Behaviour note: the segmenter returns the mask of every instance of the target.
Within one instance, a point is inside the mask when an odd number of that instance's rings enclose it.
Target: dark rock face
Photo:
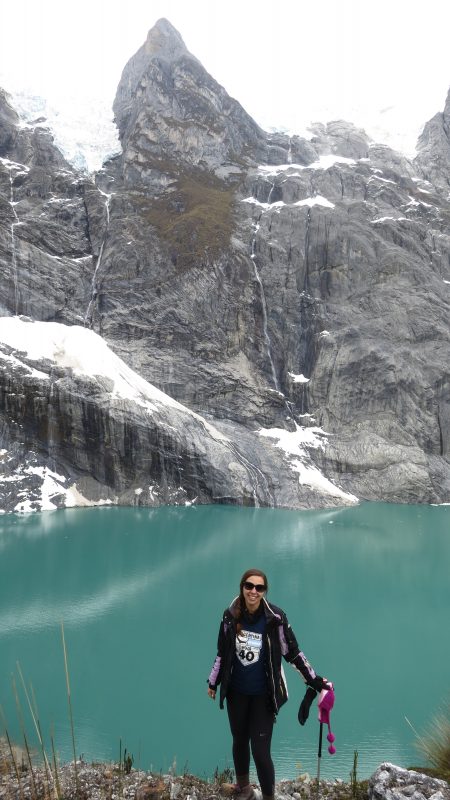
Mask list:
[[[38,319],[62,319],[69,323],[80,322],[89,302],[95,244],[90,241],[87,200],[90,191],[98,195],[94,185],[76,173],[53,144],[53,137],[42,123],[21,127],[4,94],[0,99],[0,260],[3,277],[0,290],[0,307],[2,314],[25,314]]]
[[[18,115],[8,101],[8,97],[4,90],[0,88],[0,156],[1,156],[11,151],[14,143],[16,130],[19,123],[19,119]]]
[[[448,193],[450,182],[450,92],[449,90],[443,113],[437,113],[424,127],[418,143],[418,153],[416,161],[424,176],[434,184],[438,190]]]
[[[0,417],[3,423],[0,456],[0,497],[2,510],[28,511],[76,505],[115,503],[130,505],[189,504],[196,502],[213,502],[295,507],[301,504],[315,504],[319,489],[327,506],[353,499],[325,481],[305,456],[303,470],[309,469],[309,487],[301,487],[292,467],[268,438],[252,435],[240,426],[228,426],[195,413],[144,381],[111,352],[104,341],[88,328],[32,321],[22,318],[0,320]],[[319,446],[319,435],[311,431],[311,447]]]
[[[4,277],[0,289],[2,315],[22,314],[37,320],[83,325],[101,335],[119,357],[141,377],[218,428],[239,451],[240,475],[232,477],[230,449],[215,447],[196,456],[201,434],[180,443],[184,422],[173,423],[173,409],[157,423],[138,420],[132,403],[106,420],[108,387],[80,389],[73,376],[58,375],[58,386],[69,381],[64,403],[49,394],[42,408],[53,408],[61,430],[67,414],[83,419],[77,398],[92,395],[93,415],[88,428],[93,442],[106,425],[111,457],[103,450],[87,461],[80,454],[92,450],[81,422],[72,440],[84,444],[53,455],[53,469],[74,481],[95,480],[101,497],[127,503],[146,475],[138,450],[177,451],[176,469],[163,479],[161,463],[154,459],[146,480],[159,488],[159,502],[175,502],[177,486],[203,501],[220,500],[301,507],[351,502],[349,495],[400,502],[445,502],[450,495],[450,353],[449,330],[450,282],[450,152],[450,107],[425,126],[414,163],[384,146],[371,143],[363,131],[342,120],[314,126],[311,140],[263,132],[204,70],[169,23],[161,19],[124,70],[113,107],[124,152],[106,163],[94,182],[81,176],[60,156],[43,124],[22,128],[5,95],[0,96],[0,260]],[[21,394],[18,383],[2,397],[3,448],[15,441],[16,465],[33,449],[44,464],[49,456],[44,425],[38,436],[18,434],[11,421],[9,394]],[[42,390],[32,382],[22,393],[32,398]],[[167,426],[175,427],[177,444],[167,444]],[[116,453],[131,451],[126,469]],[[127,416],[133,433],[122,439]],[[198,481],[185,477],[194,465]],[[139,502],[154,502],[141,493]]]

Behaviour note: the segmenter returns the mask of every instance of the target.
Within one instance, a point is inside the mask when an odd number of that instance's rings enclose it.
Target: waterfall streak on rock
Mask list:
[[[244,468],[250,476],[254,476],[253,495],[254,504],[256,508],[260,507],[257,490],[260,486],[260,481],[263,485],[262,489],[262,494],[267,496],[271,507],[275,506],[274,499],[268,485],[267,479],[264,473],[254,464],[247,459],[237,448],[234,444],[230,442],[229,447],[238,461]]]
[[[102,261],[104,248],[108,234],[110,221],[110,207],[111,195],[100,191],[100,192],[105,198],[106,222],[106,228],[102,240],[98,257],[93,276],[92,282],[91,297],[85,317],[85,326],[92,328],[93,322],[94,307],[98,296],[98,274]]]
[[[309,293],[309,255],[310,233],[311,213],[311,209],[309,208],[307,213],[307,217],[305,230],[304,251],[305,272],[304,283],[304,290]]]
[[[264,338],[266,343],[267,353],[271,369],[271,372],[274,385],[276,391],[280,392],[279,384],[278,381],[272,356],[272,349],[271,342],[268,330],[268,326],[267,307],[265,293],[263,284],[257,268],[255,259],[256,259],[255,249],[256,243],[256,237],[253,237],[251,248],[251,256],[255,277],[259,287],[263,317],[263,328]]]
[[[17,259],[14,228],[20,223],[15,207],[14,194],[14,185],[13,166],[9,165],[10,187],[10,203],[14,216],[14,220],[11,224],[10,228],[11,234],[12,269],[14,285],[14,313],[16,317],[18,314],[19,298],[18,285],[18,278]]]

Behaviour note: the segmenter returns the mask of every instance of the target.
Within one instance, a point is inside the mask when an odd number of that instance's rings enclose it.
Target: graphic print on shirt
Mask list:
[[[244,666],[249,666],[258,662],[261,652],[263,642],[262,641],[262,633],[242,630],[236,635],[236,655],[240,662]]]

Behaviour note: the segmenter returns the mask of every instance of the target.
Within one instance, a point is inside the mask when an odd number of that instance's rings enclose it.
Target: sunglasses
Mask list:
[[[244,588],[249,591],[254,590],[255,590],[259,593],[265,592],[266,588],[267,587],[263,584],[255,584],[249,581],[245,581],[243,584],[243,588]]]

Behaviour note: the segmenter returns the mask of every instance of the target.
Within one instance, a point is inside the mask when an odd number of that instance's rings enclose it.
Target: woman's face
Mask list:
[[[249,576],[243,585],[242,589],[244,598],[248,611],[253,612],[257,610],[264,595],[265,587],[264,579],[262,577],[254,575],[256,576]]]

